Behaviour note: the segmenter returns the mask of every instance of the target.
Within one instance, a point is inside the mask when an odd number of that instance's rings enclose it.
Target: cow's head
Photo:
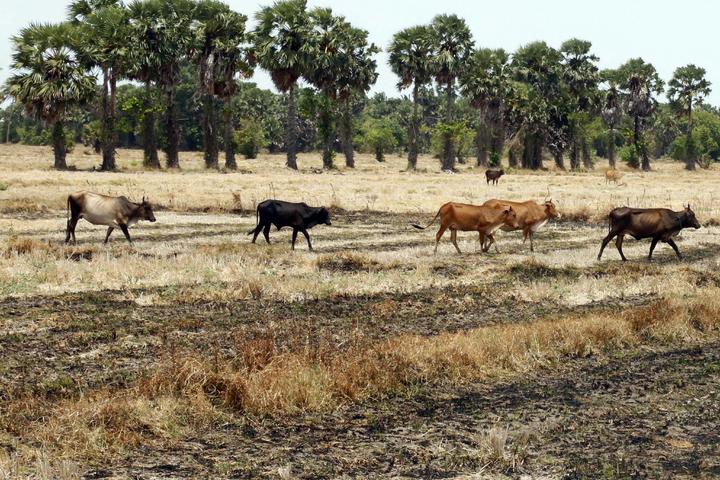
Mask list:
[[[551,199],[544,202],[544,207],[547,218],[560,219],[561,215],[557,209],[556,205],[553,203],[552,199]]]
[[[156,218],[155,218],[151,204],[147,200],[143,195],[142,202],[138,211],[138,215],[140,219],[149,221],[150,222],[156,222]]]
[[[698,221],[694,213],[689,204],[685,207],[684,216],[683,227],[688,228],[692,228],[699,229],[701,226]]]
[[[505,174],[504,169],[500,169],[498,172],[498,177],[499,177]]]
[[[330,220],[330,216],[328,211],[325,207],[321,207],[319,210],[318,215],[318,223],[322,223],[326,225],[332,225],[331,221]]]
[[[504,224],[514,229],[519,228],[519,224],[517,220],[517,215],[515,211],[512,207],[508,206],[502,212],[504,220]]]

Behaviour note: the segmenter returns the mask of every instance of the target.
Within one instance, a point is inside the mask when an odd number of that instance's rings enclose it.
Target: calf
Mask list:
[[[612,182],[618,185],[622,177],[622,173],[616,170],[612,169],[606,171],[605,178],[606,176],[606,184],[608,184]]]
[[[80,192],[67,196],[68,217],[65,243],[69,243],[71,238],[74,244],[76,242],[75,231],[78,220],[83,218],[93,225],[104,225],[108,226],[104,243],[107,244],[110,236],[115,228],[120,228],[130,244],[133,244],[127,228],[143,219],[154,223],[156,220],[150,203],[143,197],[142,203],[136,203],[129,201],[125,196],[114,197],[87,192]]]
[[[502,176],[505,174],[504,170],[494,170],[488,169],[490,170],[486,170],[485,174],[486,178],[486,182],[488,185],[492,181],[494,185],[497,185],[500,178]]]
[[[481,243],[487,235],[491,235],[498,228],[504,225],[516,227],[516,213],[512,207],[495,208],[450,202],[443,205],[429,224],[424,227],[412,223],[413,228],[425,229],[432,225],[439,216],[441,224],[436,236],[434,253],[437,252],[438,244],[446,229],[451,229],[451,240],[458,253],[462,253],[457,243],[457,231],[478,231]]]
[[[699,229],[700,225],[689,205],[683,211],[677,212],[662,208],[650,208],[646,209],[623,207],[613,209],[609,214],[609,233],[603,240],[597,259],[600,260],[604,249],[613,237],[617,237],[616,242],[617,249],[623,261],[627,261],[622,250],[623,237],[628,234],[637,239],[652,238],[648,259],[651,260],[653,251],[659,241],[669,244],[674,250],[678,258],[682,258],[678,248],[672,237],[676,236],[683,228],[692,228]]]
[[[267,243],[270,243],[269,233],[271,225],[275,225],[277,230],[287,226],[293,228],[292,241],[292,249],[294,250],[298,232],[302,232],[306,238],[310,251],[314,250],[307,230],[319,224],[331,225],[329,213],[325,207],[311,207],[303,203],[294,203],[277,200],[266,200],[258,204],[256,211],[256,227],[247,233],[254,235],[251,243],[255,243],[260,231],[262,231]]]
[[[533,235],[551,219],[559,219],[560,215],[555,205],[552,200],[546,201],[542,204],[539,204],[534,201],[517,202],[506,200],[491,199],[485,202],[483,206],[495,208],[508,207],[512,207],[515,211],[517,215],[517,224],[514,228],[508,225],[504,225],[500,228],[505,231],[523,230],[523,244],[530,238],[530,250],[534,251]],[[483,248],[486,252],[494,242],[495,243],[494,235],[488,235],[489,242],[483,245]]]

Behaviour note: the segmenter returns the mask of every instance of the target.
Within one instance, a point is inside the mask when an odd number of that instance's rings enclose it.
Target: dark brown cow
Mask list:
[[[486,182],[488,185],[492,181],[494,185],[497,185],[500,178],[502,176],[505,174],[504,170],[496,170],[488,169],[490,170],[486,170],[485,174],[486,178]]]
[[[613,209],[609,214],[610,231],[607,236],[603,239],[600,251],[597,257],[600,261],[604,248],[617,235],[616,246],[623,261],[627,261],[622,250],[622,245],[625,234],[630,235],[637,239],[652,238],[648,259],[651,260],[653,251],[659,241],[669,244],[674,250],[679,258],[683,258],[672,237],[676,236],[683,228],[701,228],[689,204],[683,211],[677,212],[663,208],[650,208],[646,209],[623,207]]]
[[[120,228],[130,244],[133,244],[127,228],[141,220],[146,220],[152,222],[156,221],[151,205],[143,198],[142,203],[136,203],[129,201],[125,196],[114,197],[87,192],[80,192],[70,195],[67,200],[68,217],[65,243],[69,243],[71,238],[75,244],[75,230],[78,220],[83,218],[93,225],[104,225],[108,226],[104,244],[107,243],[111,234],[115,228]]]
[[[451,229],[451,240],[458,253],[462,253],[457,245],[457,231],[478,231],[481,239],[490,234],[504,225],[517,228],[516,214],[512,207],[495,208],[450,202],[443,205],[429,224],[424,227],[416,224],[411,225],[418,229],[425,229],[432,225],[439,216],[441,220],[441,224],[436,236],[436,240],[434,252],[437,252],[438,244],[446,229]]]

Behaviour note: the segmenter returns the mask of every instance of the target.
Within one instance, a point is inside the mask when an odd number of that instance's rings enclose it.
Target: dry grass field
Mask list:
[[[240,173],[205,172],[199,154],[184,154],[180,172],[142,172],[140,151],[120,151],[121,173],[92,172],[99,159],[78,149],[69,161],[79,170],[60,173],[49,170],[50,150],[38,147],[0,146],[0,478],[521,478],[717,478],[720,474],[720,315],[720,168],[688,174],[677,163],[657,162],[652,173],[625,172],[620,186],[605,184],[604,167],[585,173],[511,171],[496,187],[486,186],[482,170],[463,165],[457,174],[440,173],[435,159],[421,158],[419,173],[404,173],[405,160],[391,155],[383,165],[362,154],[355,169],[321,173],[319,155],[301,155],[299,173],[286,170],[281,155],[240,161]],[[432,254],[435,229],[416,231],[408,223],[428,221],[446,200],[479,203],[490,197],[556,200],[564,217],[537,233],[534,254],[516,233],[498,234],[500,253],[480,253],[476,235],[460,233],[461,256],[445,238],[437,255]],[[652,263],[646,261],[648,242],[625,242],[626,264],[610,244],[602,262],[595,261],[609,208],[620,205],[680,207],[690,201],[704,228],[682,232],[677,242],[686,259],[678,261],[669,246],[659,245]],[[104,228],[79,223],[77,246],[63,246],[66,194],[79,190],[149,198],[157,204],[157,224],[142,223],[131,229],[136,245],[129,247],[119,233],[104,247]],[[272,232],[273,245],[251,244],[246,234],[255,224],[254,205],[268,196],[332,207],[333,225],[310,230],[316,252],[309,252],[302,238],[292,253],[288,231]]]

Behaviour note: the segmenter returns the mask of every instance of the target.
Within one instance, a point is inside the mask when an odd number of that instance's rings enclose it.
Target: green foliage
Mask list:
[[[694,115],[694,126],[691,138],[685,135],[676,137],[672,143],[670,150],[671,155],[673,159],[681,161],[687,161],[689,155],[693,155],[701,166],[707,166],[713,161],[720,159],[720,115],[712,111],[702,110],[698,110]]]
[[[441,122],[430,129],[431,146],[430,149],[433,155],[439,158],[442,153],[443,147],[443,142],[445,138],[451,138],[456,149],[456,153],[466,154],[472,146],[474,138],[474,131],[464,123],[460,122],[449,124]]]
[[[398,127],[389,119],[378,119],[368,118],[361,127],[361,131],[354,141],[366,151],[375,152],[376,160],[381,162],[384,161],[384,154],[396,148],[397,144],[397,140],[393,130]]]
[[[249,159],[255,159],[261,149],[267,147],[268,141],[261,123],[254,119],[249,118],[241,121],[239,126],[234,135],[235,150]]]
[[[637,148],[635,144],[630,143],[620,149],[619,155],[622,161],[626,163],[630,168],[636,169],[640,167],[640,155]]]

